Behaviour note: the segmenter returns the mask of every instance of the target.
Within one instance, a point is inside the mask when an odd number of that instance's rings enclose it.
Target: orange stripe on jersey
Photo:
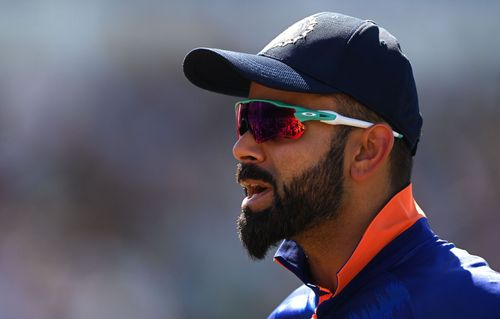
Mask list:
[[[359,272],[390,242],[410,227],[418,220],[425,215],[415,201],[412,194],[412,186],[411,184],[393,197],[372,221],[365,232],[353,253],[337,274],[337,279],[338,285],[335,291],[334,296],[338,295]]]

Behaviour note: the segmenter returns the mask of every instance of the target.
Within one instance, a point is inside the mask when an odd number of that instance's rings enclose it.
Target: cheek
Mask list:
[[[320,123],[310,123],[314,125],[308,125],[305,133],[300,139],[296,140],[284,139],[276,141],[270,141],[266,150],[267,156],[269,160],[270,168],[278,184],[289,183],[294,177],[298,176],[308,169],[312,167],[325,157],[330,148],[331,138],[331,126],[324,125]]]
[[[313,165],[314,165],[314,158],[312,158],[306,154],[298,152],[294,152],[288,156],[280,158],[278,164],[277,162],[277,167],[279,167],[279,172],[278,174],[281,180],[285,182],[288,182],[296,176],[300,175],[302,172]]]
[[[278,185],[285,183],[286,184],[291,182],[296,177],[301,175],[306,170],[316,165],[326,152],[321,149],[307,145],[304,147],[297,147],[283,148],[273,154],[271,161],[273,164],[273,170],[274,176]]]

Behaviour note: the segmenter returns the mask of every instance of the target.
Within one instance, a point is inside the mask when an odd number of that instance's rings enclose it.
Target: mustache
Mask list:
[[[249,179],[261,180],[262,181],[270,184],[274,186],[276,185],[273,176],[268,172],[254,164],[248,164],[238,163],[236,171],[236,182],[239,183],[244,180]]]

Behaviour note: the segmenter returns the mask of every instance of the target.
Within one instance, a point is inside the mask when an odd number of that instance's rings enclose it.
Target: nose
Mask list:
[[[252,134],[248,130],[237,140],[233,147],[233,156],[240,162],[252,163],[256,163],[263,162],[265,158],[265,155],[261,145],[256,142]]]

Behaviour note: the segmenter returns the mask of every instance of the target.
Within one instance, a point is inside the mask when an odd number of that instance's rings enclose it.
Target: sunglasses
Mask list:
[[[248,99],[236,103],[236,121],[238,138],[248,131],[252,134],[257,143],[262,143],[268,140],[276,138],[282,138],[297,139],[301,137],[305,130],[304,122],[309,121],[319,121],[331,125],[344,125],[362,128],[366,128],[375,125],[372,123],[343,116],[333,111],[325,110],[313,110],[276,101],[257,99]],[[395,138],[403,138],[402,134],[392,131]]]

